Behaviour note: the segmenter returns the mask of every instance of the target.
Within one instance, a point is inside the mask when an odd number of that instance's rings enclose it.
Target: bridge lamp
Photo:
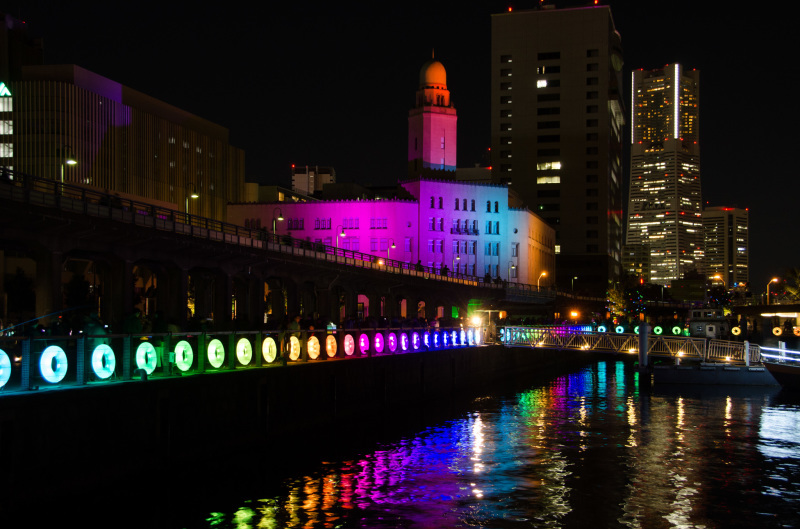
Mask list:
[[[276,235],[276,221],[282,221],[285,219],[283,218],[281,208],[277,207],[273,209],[273,220],[272,218],[273,235]],[[278,214],[277,217],[275,216],[276,210]]]
[[[195,199],[199,198],[199,194],[197,193],[196,188],[193,184],[189,184],[187,188],[187,193],[185,199],[185,213],[188,214],[189,199]]]
[[[540,286],[540,282],[541,278],[546,276],[547,274],[547,272],[546,271],[542,271],[538,279],[537,280],[537,290],[539,290]]]
[[[60,167],[61,169],[60,178],[62,185],[65,181],[65,165],[74,166],[72,165],[77,165],[77,161],[71,153],[71,149],[66,145],[61,151],[64,156]]]
[[[387,265],[390,258],[390,250],[396,248],[396,245],[393,239],[391,238],[388,240],[392,242],[391,243],[388,247],[387,245]]]
[[[337,249],[338,247],[339,241],[339,237],[345,237],[346,235],[342,225],[337,225],[336,246]]]
[[[508,262],[507,278],[509,282],[511,279],[511,270],[515,270],[516,269],[516,265],[512,262]]]

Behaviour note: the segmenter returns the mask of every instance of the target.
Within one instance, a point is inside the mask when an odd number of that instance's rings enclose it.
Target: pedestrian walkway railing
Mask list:
[[[285,366],[289,364],[412,353],[478,346],[484,344],[484,330],[479,327],[456,327],[452,328],[387,328],[381,329],[273,330],[231,332],[185,332],[141,335],[137,334],[16,337],[0,336],[0,394],[57,388],[69,388],[147,379]]]
[[[505,290],[507,295],[532,299],[553,299],[556,294],[553,290],[533,285],[503,281],[486,281],[480,277],[450,272],[444,276],[439,269],[331,246],[268,232],[262,229],[252,229],[135,200],[77,185],[65,183],[3,169],[0,178],[0,198],[100,218],[212,241],[252,248],[384,272],[458,284]]]
[[[763,361],[773,363],[800,367],[800,351],[790,350],[785,348],[785,342],[780,342],[780,347],[776,348],[764,347],[760,348]]]
[[[638,334],[612,333],[592,331],[589,326],[562,326],[530,327],[511,326],[500,329],[499,333],[500,339],[506,346],[525,346],[564,349],[602,351],[621,353],[638,354],[640,338]],[[761,361],[761,348],[757,345],[744,342],[734,342],[693,337],[656,335],[649,334],[647,356],[671,358],[677,361],[681,359],[691,359],[705,362],[756,363]]]

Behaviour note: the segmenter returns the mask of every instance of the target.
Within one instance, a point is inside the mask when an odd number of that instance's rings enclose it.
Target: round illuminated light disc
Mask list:
[[[622,326],[618,326],[615,328],[615,332],[619,334],[624,333],[624,328]]]
[[[419,349],[421,345],[419,333],[413,331],[412,336],[412,346],[413,350],[417,350]]]
[[[431,347],[431,339],[430,332],[426,331],[423,335],[423,343],[427,349]]]
[[[308,339],[307,345],[308,355],[310,359],[315,360],[320,356],[320,345],[319,340],[315,335]]]
[[[736,336],[740,335],[741,333],[741,328],[737,326],[731,329],[731,333]]]
[[[482,336],[480,329],[476,328],[474,331],[474,341],[475,345],[480,345]]]
[[[672,329],[673,336],[674,335],[680,335],[682,332],[682,328],[678,326],[674,326]]]
[[[332,358],[336,356],[338,348],[338,345],[335,336],[329,334],[326,339],[326,352],[328,357]]]
[[[277,357],[277,346],[275,341],[272,337],[268,337],[263,340],[262,346],[262,355],[264,360],[268,363],[273,363]]]
[[[237,343],[236,350],[237,358],[242,365],[247,365],[251,362],[252,358],[252,346],[248,338],[241,338]]]
[[[634,333],[638,335],[639,333],[639,326],[635,326],[634,329]]]
[[[365,334],[361,334],[359,338],[359,350],[362,354],[369,350],[369,341],[370,343],[369,337]]]
[[[603,325],[599,326],[598,327],[598,332],[603,333],[607,332],[607,328]]]
[[[115,354],[109,345],[101,344],[94,349],[91,359],[92,368],[95,374],[101,379],[106,379],[113,375],[115,370],[116,365]]]
[[[459,333],[459,344],[463,346],[464,345],[467,343],[466,340],[466,336],[467,332],[462,329]]]
[[[299,340],[295,335],[290,338],[290,347],[289,356],[290,360],[295,361],[299,360],[300,354],[300,344]]]
[[[437,331],[438,332],[434,332],[432,337],[433,339],[433,343],[435,348],[437,348],[441,347],[441,333]]]
[[[393,353],[396,351],[397,347],[397,337],[395,333],[389,333],[387,340],[389,350]]]
[[[467,343],[470,345],[474,345],[474,338],[473,331],[471,328],[467,330]]]
[[[449,335],[447,332],[443,332],[442,335],[442,343],[443,347],[448,347],[450,344]]]
[[[354,340],[352,335],[347,334],[344,339],[344,351],[347,356],[353,355],[355,350],[355,345]]]
[[[663,328],[660,326],[655,326],[653,330],[653,332],[657,335],[661,335],[663,332]]]
[[[11,373],[11,364],[10,359],[7,353],[0,348],[0,388],[4,387],[10,379]]]
[[[224,347],[222,343],[219,339],[213,339],[209,344],[207,350],[207,356],[210,364],[215,368],[219,368],[224,364],[225,354]]]
[[[776,336],[781,336],[783,332],[782,328],[780,327],[775,327],[772,329],[772,333]]]
[[[384,338],[382,334],[380,333],[376,333],[375,336],[374,341],[375,351],[378,353],[382,353],[384,348]]]
[[[800,336],[800,327],[795,326],[793,329],[793,334],[796,336]]]
[[[182,372],[186,372],[191,368],[193,360],[193,350],[190,344],[184,340],[180,340],[175,347],[175,364]]]
[[[400,340],[400,344],[402,352],[403,351],[407,351],[409,347],[409,341],[407,333],[401,333]]]
[[[63,380],[66,374],[68,365],[66,355],[62,348],[57,346],[49,346],[43,352],[40,358],[40,373],[45,380],[50,383],[57,383]]]
[[[152,374],[156,367],[157,363],[157,355],[154,346],[149,342],[142,342],[137,348],[135,359],[137,368],[144,369],[148,375]]]

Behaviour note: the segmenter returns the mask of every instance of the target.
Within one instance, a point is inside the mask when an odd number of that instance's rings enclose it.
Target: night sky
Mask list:
[[[2,1],[1,9],[27,22],[31,33],[44,39],[45,63],[73,63],[229,128],[232,144],[246,150],[247,180],[289,186],[291,163],[329,165],[336,169],[338,182],[354,181],[368,185],[393,183],[406,175],[407,114],[413,103],[421,65],[434,53],[447,69],[449,88],[459,116],[459,167],[485,161],[490,135],[490,13],[533,7],[537,2],[409,2],[260,4],[246,7],[243,2],[209,4],[141,1],[131,3],[28,1]],[[750,208],[752,291],[763,292],[770,277],[782,275],[787,267],[800,265],[797,212],[800,184],[790,162],[797,136],[798,98],[789,89],[800,84],[795,59],[794,18],[782,9],[735,9],[732,3],[679,0],[675,1],[608,2],[623,43],[625,62],[625,99],[628,107],[631,69],[653,69],[675,61],[700,70],[701,167],[704,203]],[[564,0],[557,7],[585,5]]]

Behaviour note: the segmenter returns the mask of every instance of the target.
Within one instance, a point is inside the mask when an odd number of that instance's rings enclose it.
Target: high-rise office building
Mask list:
[[[736,284],[749,281],[749,239],[748,235],[749,215],[749,210],[729,207],[706,207],[703,212],[702,221],[703,225],[705,260],[705,272],[708,277],[720,277],[728,288],[733,288]]]
[[[674,279],[681,279],[687,271],[703,271],[703,240],[700,174],[699,121],[699,71],[687,70],[677,63],[653,70],[637,70],[632,73],[631,132],[631,168],[627,234],[626,245],[649,246],[650,258],[650,276],[645,280],[660,284],[667,284]]]
[[[615,28],[610,8],[605,5],[584,8],[513,11],[492,15],[492,87],[491,120],[492,176],[495,182],[507,183],[533,211],[546,219],[556,230],[556,269],[563,286],[580,285],[581,289],[603,290],[620,275],[622,235],[622,174],[621,152],[624,117],[621,89],[623,60],[620,35]]]

